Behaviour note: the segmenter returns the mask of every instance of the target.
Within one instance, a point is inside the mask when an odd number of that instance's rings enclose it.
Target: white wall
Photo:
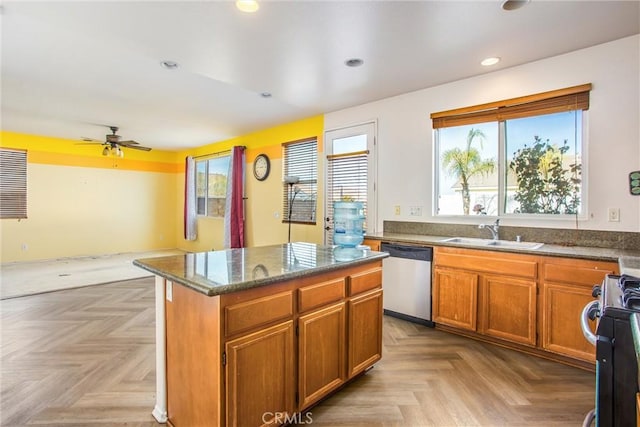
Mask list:
[[[433,146],[430,113],[543,92],[592,82],[584,176],[587,189],[586,199],[587,215],[578,224],[578,228],[595,230],[640,231],[640,196],[629,195],[628,173],[640,169],[640,34],[612,42],[523,65],[382,100],[331,113],[325,115],[325,130],[378,119],[378,218],[377,231],[382,231],[383,220],[428,222],[479,223],[480,217],[432,217],[433,197]],[[541,219],[505,218],[501,223],[505,225],[565,228],[576,228],[576,220]],[[607,222],[608,207],[620,208],[620,222]],[[409,215],[409,206],[422,206],[423,215],[418,217]],[[401,215],[394,215],[395,205],[401,206]]]

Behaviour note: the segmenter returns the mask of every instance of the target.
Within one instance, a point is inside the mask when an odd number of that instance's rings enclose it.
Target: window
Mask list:
[[[368,163],[367,134],[332,139],[332,154],[327,156],[327,173],[326,214],[328,218],[334,218],[333,203],[337,201],[350,201],[363,203],[365,218],[367,214],[368,182]],[[333,237],[331,233],[327,237],[327,242],[331,245]],[[362,229],[367,230],[366,219]]]
[[[198,215],[223,218],[225,214],[227,180],[230,163],[230,155],[224,155],[216,157],[200,160],[196,160],[196,211]]]
[[[497,216],[507,214],[562,215],[579,215],[584,205],[583,197],[582,158],[583,112],[589,108],[589,94],[591,84],[498,102],[432,114],[437,162],[435,169],[436,195],[436,215],[465,215],[484,214]]]
[[[283,156],[284,160],[283,169],[284,176],[298,178],[298,182],[290,185],[286,183],[283,184],[283,222],[292,222],[297,223],[316,224],[317,178],[317,138],[312,138],[283,144]]]
[[[0,218],[11,218],[18,219],[27,218],[27,155],[26,151],[6,149],[0,149]]]

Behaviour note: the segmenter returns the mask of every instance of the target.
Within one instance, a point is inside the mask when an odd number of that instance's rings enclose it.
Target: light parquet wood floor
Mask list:
[[[147,278],[5,300],[0,303],[1,319],[0,424],[7,427],[30,426],[127,426],[136,427],[159,426],[150,415],[155,399],[154,296],[153,279]],[[595,380],[592,373],[395,319],[385,317],[383,359],[369,372],[311,410],[312,425],[341,426],[580,426],[584,415],[593,407]]]

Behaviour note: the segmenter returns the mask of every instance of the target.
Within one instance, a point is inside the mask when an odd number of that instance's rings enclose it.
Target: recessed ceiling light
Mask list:
[[[523,7],[524,6],[529,3],[530,0],[505,0],[502,4],[501,6],[503,10],[509,11],[516,10]]]
[[[179,66],[179,64],[173,61],[167,60],[163,61],[161,61],[161,65],[163,68],[172,70],[178,68]]]
[[[236,6],[239,10],[243,12],[250,13],[256,12],[259,8],[259,3],[255,0],[237,0],[236,2]]]
[[[364,61],[362,59],[358,58],[352,58],[345,61],[345,65],[346,65],[349,67],[357,67],[363,65]]]
[[[497,64],[499,61],[500,63],[500,58],[498,57],[488,57],[490,58],[485,58],[485,59],[481,61],[481,65],[485,66],[489,66]]]
[[[264,98],[271,98],[272,96],[273,95],[269,92],[264,92],[260,93],[260,96]]]

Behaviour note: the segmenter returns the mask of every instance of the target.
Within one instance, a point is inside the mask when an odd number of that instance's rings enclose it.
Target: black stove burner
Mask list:
[[[640,310],[640,278],[635,277],[627,275],[621,275],[618,281],[618,285],[622,291],[622,302],[624,307],[635,310]]]

